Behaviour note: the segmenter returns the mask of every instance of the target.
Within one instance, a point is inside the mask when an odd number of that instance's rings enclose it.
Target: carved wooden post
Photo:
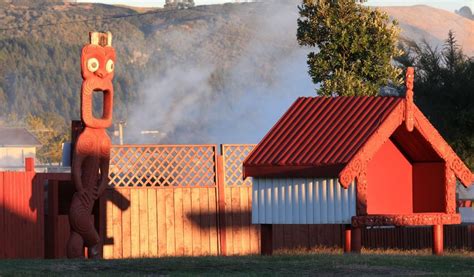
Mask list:
[[[344,253],[350,253],[351,251],[352,246],[351,245],[351,225],[344,225]]]
[[[407,68],[406,77],[406,86],[405,107],[405,123],[406,129],[410,132],[412,132],[414,128],[414,98],[413,100],[414,95],[413,91],[414,75],[414,69],[413,67],[409,67]]]
[[[354,253],[361,253],[362,243],[361,232],[361,228],[360,226],[356,227],[353,226],[351,230],[351,252]]]
[[[433,242],[432,253],[435,255],[442,255],[443,253],[444,248],[443,245],[444,236],[443,231],[443,225],[439,224],[440,225],[434,225],[433,228]]]
[[[81,95],[81,118],[84,128],[77,139],[72,162],[72,177],[76,192],[73,197],[69,214],[69,220],[71,227],[71,233],[67,247],[67,258],[84,258],[84,246],[88,247],[88,258],[100,258],[102,253],[102,244],[91,216],[94,203],[102,194],[108,184],[108,176],[111,141],[106,132],[106,128],[110,127],[112,123],[113,99],[113,91],[112,80],[114,73],[115,51],[111,46],[112,36],[110,32],[105,33],[91,32],[90,37],[90,44],[85,45],[82,50],[81,61],[81,71],[83,79]],[[104,92],[103,113],[102,118],[95,118],[93,114],[93,93]]]

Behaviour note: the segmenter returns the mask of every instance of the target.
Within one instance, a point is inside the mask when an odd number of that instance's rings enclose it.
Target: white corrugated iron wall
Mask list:
[[[328,178],[324,179],[318,178],[254,178],[252,188],[253,193],[252,200],[252,224],[350,224],[352,216],[356,215],[356,202],[355,181],[350,185],[348,189],[344,189],[339,183],[337,178]]]

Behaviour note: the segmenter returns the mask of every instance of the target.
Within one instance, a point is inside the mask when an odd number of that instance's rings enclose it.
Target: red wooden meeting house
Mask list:
[[[433,226],[433,254],[443,253],[443,224],[460,224],[461,219],[456,210],[456,178],[465,186],[471,185],[474,179],[472,173],[413,102],[413,68],[407,70],[407,91],[405,97],[302,97],[297,100],[247,157],[243,164],[244,177],[253,177],[252,223],[262,225],[262,253],[271,253],[272,224],[346,224],[345,251],[361,252],[360,228],[367,226]]]

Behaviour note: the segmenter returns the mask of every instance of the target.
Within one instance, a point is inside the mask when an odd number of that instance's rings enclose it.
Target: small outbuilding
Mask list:
[[[433,226],[433,253],[440,254],[443,250],[443,224],[460,224],[460,216],[456,211],[456,178],[466,187],[474,182],[472,173],[413,102],[413,68],[407,71],[407,92],[405,97],[302,97],[297,99],[289,109],[248,156],[243,163],[244,178],[253,176],[252,223],[262,225],[262,253],[271,254],[272,224],[343,224],[347,225],[345,237],[345,251],[359,252],[361,248],[360,228],[367,226]]]
[[[36,148],[41,146],[41,144],[36,137],[24,128],[4,127],[0,127],[0,168],[4,168],[9,170],[16,169],[23,169],[25,165],[25,158],[35,158],[36,154]]]

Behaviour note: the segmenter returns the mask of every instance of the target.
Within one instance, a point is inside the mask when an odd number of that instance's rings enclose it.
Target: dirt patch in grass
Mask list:
[[[404,276],[425,275],[429,274],[429,272],[413,269],[407,269],[398,267],[382,266],[357,265],[356,265],[341,265],[336,267],[337,274],[354,276],[355,275],[363,275],[365,276],[370,275],[383,276],[381,275]]]

